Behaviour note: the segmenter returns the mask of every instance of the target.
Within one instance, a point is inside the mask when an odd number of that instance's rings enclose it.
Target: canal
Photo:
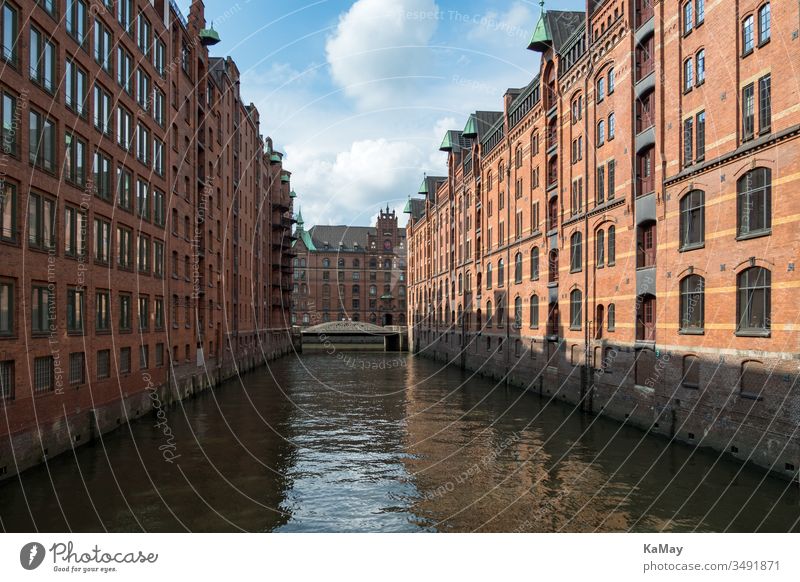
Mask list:
[[[676,444],[602,418],[579,415],[575,408],[412,356],[356,352],[288,357],[166,411],[170,438],[152,415],[0,485],[0,525],[4,531],[231,531],[310,532],[503,531],[507,532],[600,531],[800,531],[800,495],[798,487],[707,451]]]

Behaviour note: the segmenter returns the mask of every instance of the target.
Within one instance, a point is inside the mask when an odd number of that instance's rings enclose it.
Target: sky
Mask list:
[[[437,150],[447,129],[463,129],[470,112],[477,110],[500,110],[506,88],[526,86],[538,70],[539,55],[525,49],[540,13],[539,0],[291,0],[205,0],[206,14],[223,41],[211,49],[212,56],[233,56],[242,74],[241,89],[243,100],[256,104],[261,114],[263,133],[272,137],[277,148],[285,153],[284,166],[293,173],[292,188],[298,193],[295,210],[301,209],[307,228],[315,224],[373,225],[380,208],[396,209],[402,226],[406,223],[402,210],[409,195],[415,195],[424,174],[441,175],[446,172],[446,156]],[[548,0],[547,9],[582,10],[586,0]],[[189,0],[178,0],[187,15]]]

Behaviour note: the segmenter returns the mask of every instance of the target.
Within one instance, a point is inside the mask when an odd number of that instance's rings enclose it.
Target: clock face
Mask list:
[[[392,244],[390,240],[388,239],[386,239],[383,246],[385,251],[391,251],[392,249]]]

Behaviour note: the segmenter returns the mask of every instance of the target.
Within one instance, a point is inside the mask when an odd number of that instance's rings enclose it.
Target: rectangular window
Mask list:
[[[120,166],[117,170],[117,203],[119,207],[130,212],[132,209],[132,173],[126,168]]]
[[[96,195],[104,200],[108,201],[112,201],[112,168],[111,159],[101,151],[97,150],[94,156],[93,167],[94,185]]]
[[[75,334],[82,334],[84,331],[84,315],[85,309],[84,290],[76,288],[71,288],[67,290],[67,332]]]
[[[70,385],[80,385],[86,383],[86,367],[85,352],[76,352],[70,354],[69,361],[69,381]]]
[[[124,149],[129,150],[133,144],[132,141],[132,115],[128,110],[121,106],[117,109],[117,137],[118,145]]]
[[[159,278],[163,278],[164,274],[164,244],[159,241],[153,241],[154,257],[154,275]]]
[[[615,119],[615,114],[611,113],[608,118],[608,140],[610,141],[614,139],[615,135],[615,130],[616,126]]]
[[[0,30],[2,50],[0,52],[0,57],[7,62],[13,65],[17,64],[17,45],[19,40],[18,17],[18,11],[8,2],[3,2],[0,12]]]
[[[132,57],[129,52],[125,50],[121,45],[117,49],[117,82],[119,86],[123,88],[125,92],[132,96],[133,93],[133,82]]]
[[[48,172],[55,173],[56,143],[55,126],[54,122],[39,112],[32,110],[29,114],[29,159],[30,163]]]
[[[162,330],[165,328],[164,309],[164,301],[163,297],[156,297],[154,305],[154,324],[155,330]]]
[[[759,79],[759,134],[769,133],[771,129],[771,75],[767,75]]]
[[[85,49],[88,44],[88,36],[87,32],[88,26],[88,21],[87,17],[88,13],[86,2],[83,0],[68,0],[65,15],[65,23],[68,34],[80,45]]]
[[[743,21],[742,28],[742,43],[744,56],[746,56],[752,52],[754,48],[754,21],[753,16],[749,16]]]
[[[113,112],[111,95],[99,85],[95,83],[94,90],[94,100],[93,121],[95,128],[107,135],[111,135],[112,131],[112,120]]]
[[[131,369],[131,347],[124,347],[120,349],[119,368],[119,373],[124,374],[130,373]]]
[[[64,231],[65,235],[64,244],[64,251],[66,255],[75,258],[86,256],[86,244],[88,232],[87,216],[85,212],[76,207],[66,206],[64,216]]]
[[[65,137],[64,170],[64,179],[69,182],[81,188],[85,185],[86,171],[86,156],[87,148],[85,142],[73,134],[67,133]]]
[[[161,226],[165,226],[166,220],[166,202],[164,193],[154,189],[153,194],[153,218],[154,224]]]
[[[155,349],[155,363],[156,367],[162,367],[164,364],[164,343],[157,343]]]
[[[138,235],[137,250],[137,266],[139,273],[145,274],[149,274],[150,270],[150,238],[144,235],[140,234]]]
[[[683,134],[683,158],[684,166],[692,165],[693,161],[694,132],[693,127],[694,122],[693,118],[689,118],[684,121]]]
[[[34,394],[40,394],[50,392],[54,390],[54,361],[53,356],[46,356],[34,358]]]
[[[120,331],[131,331],[132,311],[132,299],[130,294],[122,293],[119,297],[119,327]]]
[[[701,162],[705,157],[705,137],[706,115],[704,111],[697,114],[696,119],[696,126],[695,130],[696,134],[696,159]]]
[[[97,379],[105,379],[110,377],[110,350],[100,350],[97,354]]]
[[[153,169],[157,175],[162,176],[164,175],[164,167],[165,163],[164,156],[164,143],[158,139],[153,139]]]
[[[28,217],[28,239],[30,247],[45,250],[49,250],[55,248],[55,224],[56,220],[55,211],[56,205],[54,201],[34,193],[29,194]]]
[[[615,160],[610,160],[607,165],[607,200],[612,201],[615,196],[615,169],[616,167]]]
[[[6,181],[0,190],[0,240],[7,242],[14,243],[17,241],[17,186]]]
[[[54,84],[56,77],[56,48],[54,43],[35,27],[31,27],[30,34],[29,69],[30,79],[49,93],[54,93]]]
[[[101,218],[94,218],[94,258],[96,262],[103,264],[108,264],[110,260],[110,249],[111,227],[110,222]]]
[[[165,72],[166,50],[165,44],[160,40],[156,40],[154,43],[154,52],[153,63],[156,70],[161,77],[165,77]]]
[[[703,84],[705,80],[705,50],[700,50],[696,56],[696,85],[699,86]]]
[[[65,96],[65,104],[73,111],[82,117],[86,116],[88,110],[87,103],[87,92],[88,88],[87,75],[85,71],[71,59],[67,59],[65,66],[65,78],[64,82]]]
[[[148,369],[149,365],[149,346],[145,345],[140,345],[140,369],[145,370],[143,369]]]
[[[606,168],[602,167],[597,168],[596,193],[596,200],[597,204],[602,204],[605,200],[605,169]]]
[[[0,361],[0,401],[10,400],[14,400],[15,394],[14,361],[15,360],[7,360],[3,361]]]
[[[754,85],[750,84],[745,87],[742,92],[742,135],[744,142],[754,138],[755,124],[755,100]]]
[[[110,319],[111,315],[110,296],[110,291],[97,291],[96,295],[95,324],[96,331],[110,331]]]
[[[13,156],[18,156],[19,128],[18,130],[19,122],[16,120],[21,113],[17,108],[17,98],[7,92],[3,92],[0,103],[2,122],[2,134],[0,134],[0,139],[2,142],[2,151]]]
[[[137,159],[144,164],[149,166],[150,160],[150,130],[140,122],[137,127],[137,149],[136,151]]]
[[[112,71],[113,57],[113,40],[111,32],[101,20],[95,18],[94,27],[94,59],[109,75]]]
[[[145,111],[149,110],[151,91],[151,84],[150,77],[140,69],[136,69],[137,102],[141,108]]]
[[[14,310],[15,302],[15,287],[13,283],[9,281],[0,281],[0,335],[8,336],[13,335],[15,331],[14,324],[14,318],[15,314]]]
[[[149,185],[142,180],[137,180],[136,211],[138,216],[143,218],[146,220],[150,220],[150,206]]]
[[[149,331],[150,313],[150,308],[149,297],[145,296],[140,296],[138,300],[139,331]]]
[[[132,8],[133,0],[117,0],[117,19],[122,28],[126,30],[129,34],[133,31]]]
[[[694,85],[694,63],[692,58],[684,60],[684,92],[691,91]]]
[[[119,269],[131,269],[133,261],[132,234],[131,229],[121,226],[117,226],[117,258]]]
[[[45,285],[32,285],[31,312],[31,329],[33,334],[45,334],[51,331],[50,321],[55,322],[56,307],[54,293],[51,293],[50,288]]]
[[[140,50],[145,56],[149,56],[151,39],[151,25],[148,19],[141,13],[138,16],[138,30],[137,43]]]
[[[153,119],[163,128],[165,124],[164,110],[165,104],[165,97],[163,92],[156,88],[153,95]]]

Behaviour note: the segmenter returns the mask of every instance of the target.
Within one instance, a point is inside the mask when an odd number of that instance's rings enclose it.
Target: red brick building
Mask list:
[[[375,227],[332,226],[314,226],[306,232],[301,214],[297,218],[292,301],[292,319],[294,324],[305,327],[327,322],[348,320],[372,323],[378,325],[406,325],[407,295],[406,272],[406,230],[398,227],[396,213],[388,208],[378,215]]]
[[[448,152],[448,177],[426,179],[409,208],[409,317],[413,320],[412,341],[415,351],[481,372],[688,443],[715,448],[791,477],[800,467],[798,374],[800,342],[796,319],[799,200],[793,194],[800,182],[800,110],[797,105],[798,4],[790,1],[588,0],[585,12],[543,11],[528,48],[541,54],[540,70],[524,88],[507,90],[501,111],[471,114],[463,131],[449,131],[441,147]]]
[[[0,428],[0,478],[6,477],[149,411],[185,397],[255,365],[262,351],[273,356],[290,350],[289,309],[291,206],[288,175],[269,138],[262,138],[258,110],[240,100],[238,71],[231,59],[209,58],[208,48],[220,40],[213,29],[206,28],[202,1],[193,1],[188,20],[172,2],[143,0],[26,2],[0,1],[0,86],[3,152],[0,161],[0,218],[0,398],[4,413]]]

